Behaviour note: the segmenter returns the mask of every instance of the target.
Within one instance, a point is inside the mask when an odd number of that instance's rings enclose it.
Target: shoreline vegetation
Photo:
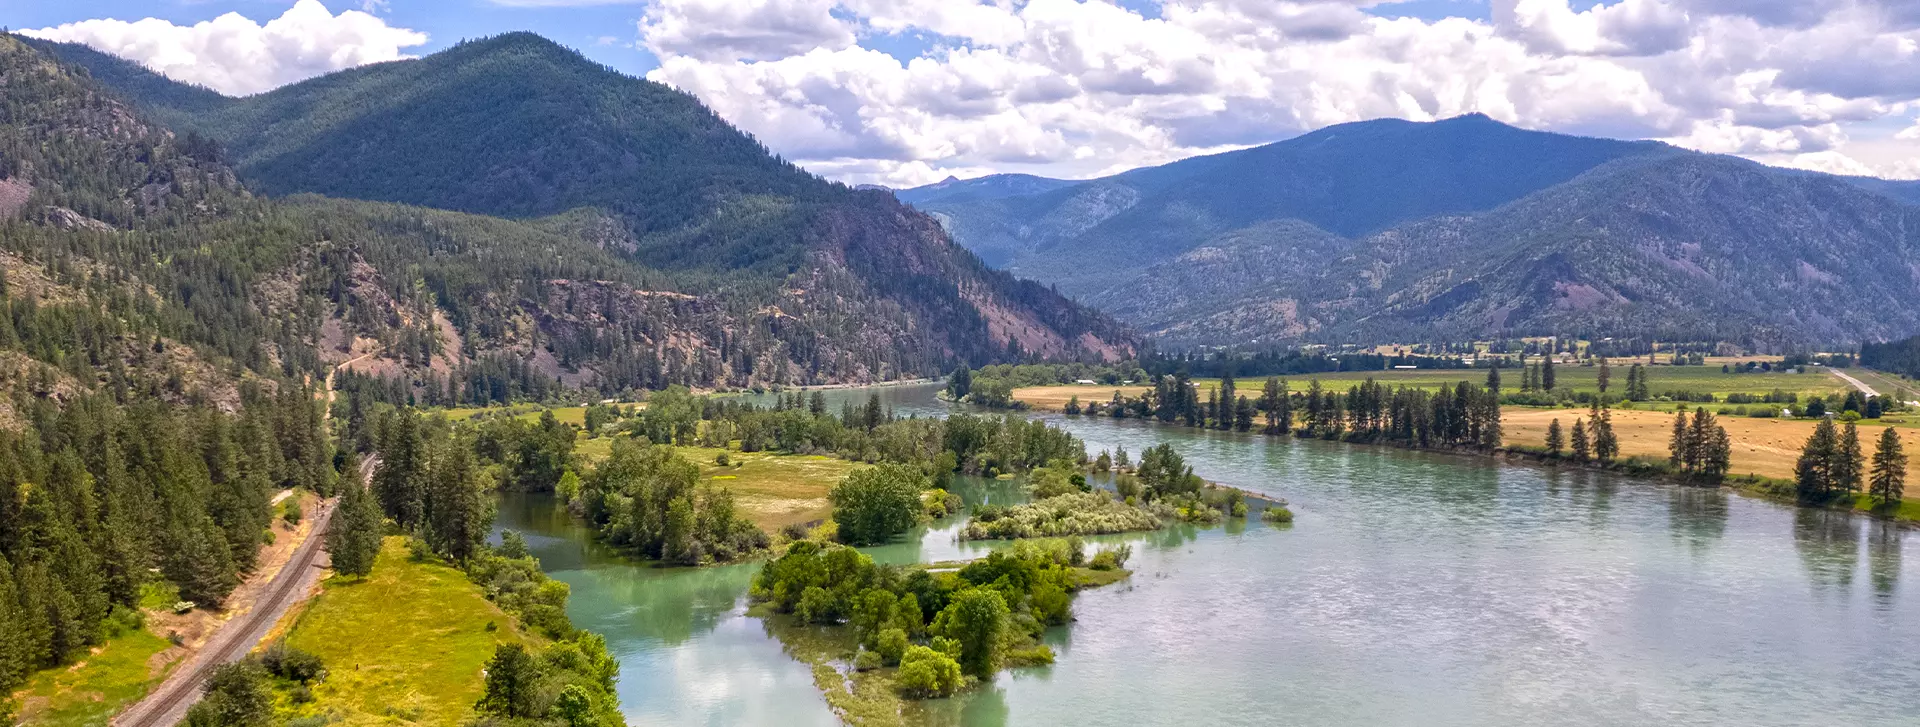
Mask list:
[[[795,659],[809,665],[829,706],[844,723],[858,727],[884,727],[907,724],[919,700],[944,698],[992,681],[1004,669],[1053,663],[1055,653],[1041,640],[1046,630],[1071,623],[1073,597],[1082,590],[1114,584],[1131,576],[1123,566],[1131,551],[1126,545],[1102,550],[1089,558],[1079,541],[1020,541],[973,561],[885,567],[848,546],[801,539],[790,544],[783,555],[763,566],[749,593],[755,605],[749,610]]]
[[[1685,417],[1690,403],[1674,401],[1657,428],[1644,420],[1654,412],[1612,409],[1614,402],[1632,407],[1637,401],[1607,394],[1608,367],[1602,360],[1593,376],[1593,392],[1556,388],[1554,365],[1542,364],[1521,373],[1532,389],[1559,392],[1555,401],[1563,406],[1585,398],[1588,409],[1543,410],[1517,406],[1501,391],[1502,368],[1446,369],[1440,373],[1455,379],[1394,380],[1399,371],[1367,372],[1343,392],[1325,387],[1319,378],[1310,378],[1305,392],[1291,391],[1287,379],[1269,376],[1253,396],[1235,394],[1235,379],[1226,375],[1206,389],[1183,374],[1163,375],[1119,385],[1093,383],[1088,376],[1116,379],[1127,366],[1105,368],[1083,364],[1006,365],[955,373],[940,398],[989,407],[1045,410],[1019,398],[1023,387],[1008,382],[1044,379],[1047,396],[1057,400],[1060,388],[1112,393],[1085,406],[1073,395],[1057,410],[1067,415],[1133,418],[1171,425],[1395,447],[1617,472],[1635,477],[1694,486],[1722,486],[1759,498],[1814,507],[1840,507],[1905,523],[1920,522],[1920,504],[1902,501],[1899,489],[1869,495],[1860,476],[1844,486],[1808,488],[1801,472],[1808,457],[1800,442],[1736,443],[1727,433],[1727,409],[1717,418],[1706,404],[1694,404],[1690,411],[1705,425],[1688,447],[1681,432],[1669,437],[1664,430],[1674,411]],[[1867,397],[1856,391],[1843,396],[1775,394],[1770,398],[1803,402],[1794,406],[1815,414],[1800,427],[1809,433],[1835,422],[1853,428],[1867,414],[1890,418],[1906,406],[1887,397]],[[1506,441],[1505,427],[1515,409],[1566,413],[1574,424],[1571,434],[1552,419],[1538,446]],[[1764,449],[1777,458],[1796,450],[1793,478],[1734,473],[1733,452]],[[1628,374],[1629,388],[1644,401],[1651,373],[1636,364]],[[1615,416],[1624,412],[1634,438],[1623,447]],[[1656,452],[1646,440],[1658,432],[1667,452]],[[987,396],[973,396],[970,387],[986,382]],[[1566,451],[1570,438],[1582,441],[1578,451]],[[1785,425],[1790,421],[1766,416],[1763,420]],[[1698,450],[1691,459],[1683,458],[1683,450]],[[1483,377],[1484,385],[1467,376]]]

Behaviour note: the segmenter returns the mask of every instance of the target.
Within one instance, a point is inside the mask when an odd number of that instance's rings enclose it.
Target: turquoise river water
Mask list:
[[[1047,417],[1085,440],[1090,450],[1174,443],[1202,477],[1291,501],[1298,520],[1286,529],[1255,522],[1106,539],[1134,544],[1131,581],[1079,595],[1074,625],[1050,633],[1057,664],[1004,673],[989,687],[929,705],[928,723],[964,725],[1488,725],[1920,725],[1920,618],[1908,532],[1868,518],[1792,508],[1717,492],[1474,458],[1196,430],[1098,418]],[[755,564],[703,569],[660,569],[634,564],[596,545],[546,498],[503,500],[499,526],[523,531],[547,570],[573,587],[570,613],[577,625],[602,633],[621,662],[619,696],[632,725],[832,725],[836,722],[804,668],[743,609]],[[957,543],[951,525],[918,531],[906,542],[870,550],[882,562],[933,561],[978,555],[986,546]],[[934,385],[878,389],[899,415],[945,415]],[[969,504],[1022,497],[1011,482],[969,481],[960,488]],[[867,398],[866,390],[829,391],[835,411],[841,397]]]

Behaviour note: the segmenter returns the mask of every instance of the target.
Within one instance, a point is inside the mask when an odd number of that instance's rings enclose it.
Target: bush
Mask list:
[[[1264,521],[1275,523],[1292,523],[1295,515],[1286,506],[1276,504],[1268,507],[1263,511],[1262,517]]]
[[[1122,544],[1116,547],[1103,550],[1096,554],[1091,561],[1090,567],[1094,570],[1107,571],[1121,569],[1130,558],[1132,551],[1130,544]]]
[[[298,526],[302,519],[303,515],[298,499],[294,497],[290,497],[283,501],[282,512],[281,518],[291,527]]]
[[[832,489],[830,495],[841,540],[850,544],[863,545],[883,543],[904,532],[918,522],[923,509],[920,497],[922,491],[929,488],[928,478],[916,469],[902,465],[882,465],[852,472]]]
[[[884,664],[889,666],[898,665],[910,645],[907,633],[901,628],[889,628],[881,631],[876,640],[875,652],[882,658]]]
[[[730,465],[730,459],[728,454],[724,452],[717,454],[714,461],[717,466],[726,467]]]
[[[878,653],[868,650],[860,650],[853,661],[853,666],[856,671],[869,671],[877,669],[883,666],[883,659]]]
[[[323,680],[327,671],[320,657],[314,654],[288,645],[281,641],[269,646],[261,655],[261,665],[273,676],[305,685]]]
[[[1058,537],[1154,530],[1161,526],[1160,520],[1146,510],[1118,501],[1106,492],[1076,492],[1008,508],[978,508],[974,517],[961,532],[961,537],[968,540]]]
[[[950,656],[925,646],[916,645],[907,649],[900,662],[900,668],[895,678],[896,686],[907,696],[913,698],[934,698],[950,696],[963,682],[958,663]]]
[[[790,523],[781,527],[780,533],[783,538],[789,541],[805,540],[809,534],[809,529],[806,524],[800,523]]]

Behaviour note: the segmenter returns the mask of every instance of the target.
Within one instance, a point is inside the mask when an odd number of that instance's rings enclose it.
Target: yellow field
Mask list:
[[[1717,418],[1733,442],[1732,462],[1734,475],[1752,474],[1774,478],[1790,478],[1801,449],[1816,426],[1813,420],[1767,419],[1723,416]],[[1673,419],[1673,413],[1636,410],[1613,410],[1612,415],[1614,430],[1621,445],[1621,457],[1644,455],[1664,460],[1668,455]],[[1573,420],[1587,416],[1586,409],[1551,410],[1507,407],[1502,412],[1503,434],[1507,444],[1543,447],[1547,430],[1552,419],[1560,419],[1564,431],[1570,433]],[[1882,425],[1864,421],[1860,424],[1862,445],[1869,453]]]

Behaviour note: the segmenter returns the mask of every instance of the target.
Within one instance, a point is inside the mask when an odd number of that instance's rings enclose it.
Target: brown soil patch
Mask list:
[[[147,612],[148,630],[163,637],[178,635],[178,645],[154,655],[149,661],[149,673],[157,677],[173,664],[198,650],[221,625],[251,608],[275,577],[286,565],[299,545],[312,535],[312,519],[306,516],[297,527],[290,527],[276,515],[270,527],[275,537],[274,542],[262,546],[257,558],[257,566],[229,596],[219,611],[198,608],[183,615],[164,610]],[[319,499],[311,493],[301,493],[300,500],[303,513],[310,515],[318,509]]]

